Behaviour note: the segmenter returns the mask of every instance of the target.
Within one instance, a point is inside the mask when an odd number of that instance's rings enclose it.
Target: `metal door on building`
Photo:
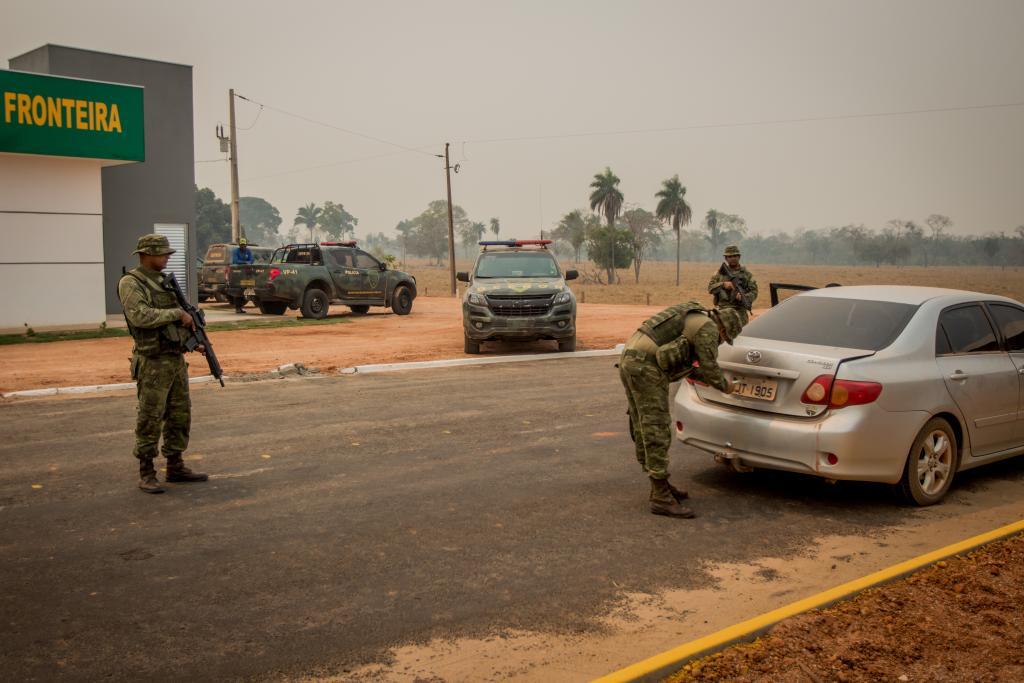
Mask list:
[[[187,242],[188,226],[184,224],[154,224],[154,232],[168,238],[171,248],[176,252],[170,256],[166,271],[174,274],[186,297],[189,298],[189,285],[187,255]]]

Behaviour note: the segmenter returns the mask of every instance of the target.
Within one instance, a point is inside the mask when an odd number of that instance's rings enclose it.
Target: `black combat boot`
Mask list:
[[[140,459],[140,479],[138,486],[143,492],[155,494],[163,493],[165,490],[158,481],[152,459]]]
[[[681,502],[689,498],[688,492],[677,488],[666,478],[665,482],[666,482],[670,490],[673,497],[677,502]]]
[[[166,482],[204,482],[208,480],[208,476],[206,473],[194,472],[190,469],[186,467],[180,454],[167,457]]]
[[[679,504],[674,496],[666,479],[656,479],[651,476],[650,510],[652,514],[683,518],[692,518],[696,515],[692,510]]]

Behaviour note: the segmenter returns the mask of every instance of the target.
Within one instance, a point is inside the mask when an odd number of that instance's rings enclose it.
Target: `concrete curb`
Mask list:
[[[351,367],[340,369],[339,373],[344,375],[377,373],[436,368],[521,362],[609,356],[620,354],[624,345],[620,344],[614,348],[597,350],[570,352],[472,358],[466,358],[384,364],[371,364]]]
[[[135,389],[136,382],[121,383],[48,388],[7,392],[0,395],[4,398],[38,397],[58,395],[81,394],[130,389]],[[200,384],[215,381],[212,375],[189,378],[189,384]],[[224,379],[228,379],[225,374]]]
[[[735,644],[752,640],[783,620],[802,613],[821,608],[853,597],[863,591],[908,575],[926,566],[952,556],[968,552],[984,545],[1024,532],[1024,519],[933,551],[860,578],[729,627],[707,636],[689,642],[597,679],[593,683],[619,683],[661,680],[680,669],[686,662],[712,654]]]

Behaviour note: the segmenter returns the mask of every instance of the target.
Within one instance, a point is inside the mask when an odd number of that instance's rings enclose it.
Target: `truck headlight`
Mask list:
[[[567,290],[560,293],[555,297],[554,304],[563,304],[568,303],[572,301],[572,295],[571,291]]]
[[[487,304],[486,299],[483,295],[475,293],[470,293],[468,296],[468,302],[471,304],[481,306],[486,306]]]

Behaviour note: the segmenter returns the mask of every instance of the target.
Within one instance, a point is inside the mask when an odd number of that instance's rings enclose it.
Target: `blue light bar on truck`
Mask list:
[[[481,241],[477,243],[482,247],[493,246],[520,247],[525,246],[545,246],[551,244],[552,240],[545,239],[543,240],[523,240],[509,239],[511,240],[489,241]]]

